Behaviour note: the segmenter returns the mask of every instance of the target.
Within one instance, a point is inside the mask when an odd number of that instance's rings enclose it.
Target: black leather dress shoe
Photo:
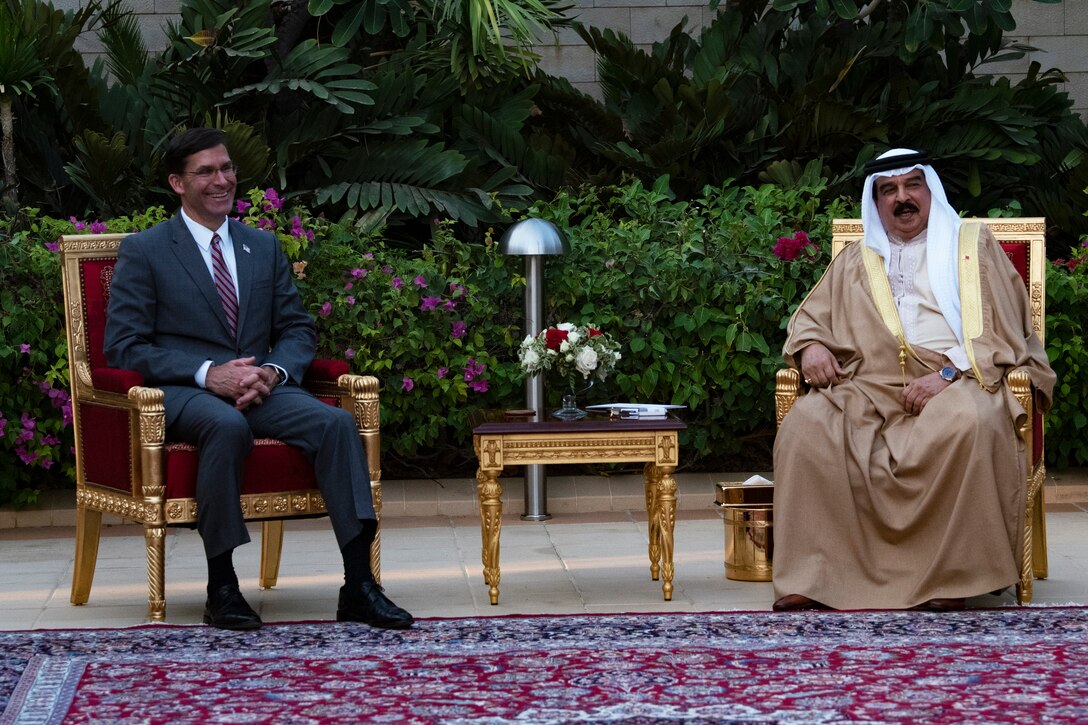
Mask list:
[[[337,621],[361,622],[374,627],[393,629],[405,629],[411,627],[414,622],[412,615],[396,605],[384,594],[382,589],[376,582],[366,581],[355,587],[344,586],[340,588],[337,616]]]
[[[263,625],[259,616],[245,600],[236,584],[226,584],[209,593],[203,617],[203,622],[219,629],[242,631],[258,629]]]

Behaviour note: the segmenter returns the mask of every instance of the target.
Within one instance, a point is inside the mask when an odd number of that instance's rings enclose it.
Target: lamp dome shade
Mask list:
[[[560,255],[569,252],[569,244],[563,233],[552,222],[541,219],[532,218],[522,220],[509,227],[500,239],[499,250],[502,254],[513,255]]]

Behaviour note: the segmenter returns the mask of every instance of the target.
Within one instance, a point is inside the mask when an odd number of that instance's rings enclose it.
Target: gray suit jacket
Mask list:
[[[206,359],[216,365],[239,357],[256,357],[256,365],[273,362],[288,372],[290,382],[298,385],[315,354],[316,331],[313,319],[303,305],[294,284],[290,265],[274,235],[231,220],[228,225],[236,261],[240,302],[237,340],[232,336],[213,281],[194,239],[179,215],[122,241],[112,283],[104,345],[109,365],[142,373],[147,384],[164,388],[167,425],[199,390],[193,376]]]

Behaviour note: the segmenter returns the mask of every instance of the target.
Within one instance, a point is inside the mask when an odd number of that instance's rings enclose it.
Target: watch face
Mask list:
[[[945,367],[940,370],[939,375],[945,380],[951,382],[955,380],[956,374],[956,370],[951,367]]]

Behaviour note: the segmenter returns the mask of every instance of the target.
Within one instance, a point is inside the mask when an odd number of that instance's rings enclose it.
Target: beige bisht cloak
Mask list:
[[[808,391],[785,417],[775,443],[775,547],[773,564],[775,597],[798,593],[839,609],[907,608],[935,598],[968,597],[1005,588],[1018,580],[1027,464],[1015,427],[1025,413],[1002,379],[1014,367],[1026,367],[1038,391],[1036,404],[1047,410],[1055,379],[1032,323],[1024,284],[988,230],[982,227],[975,256],[961,244],[959,260],[965,343],[974,368],[928,402],[919,416],[906,414],[899,399],[904,382],[940,369],[941,354],[906,345],[905,376],[900,367],[900,342],[890,328],[901,328],[889,291],[874,299],[863,257],[868,254],[882,280],[883,261],[860,242],[849,245],[838,255],[790,321],[784,355],[790,366],[799,367],[802,348],[817,341],[827,346],[847,372],[848,380],[836,386]],[[883,318],[875,301],[883,300]]]

